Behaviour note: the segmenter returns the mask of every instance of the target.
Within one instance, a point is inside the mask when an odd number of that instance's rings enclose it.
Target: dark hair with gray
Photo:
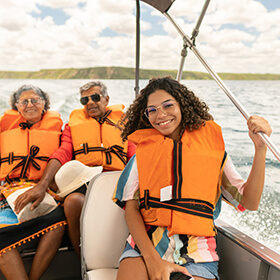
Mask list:
[[[103,97],[107,97],[108,95],[107,88],[104,83],[103,83],[99,81],[92,81],[90,82],[89,82],[80,87],[80,94],[82,95],[83,92],[86,91],[92,87],[97,86],[99,86],[101,89],[101,93]]]
[[[17,110],[16,103],[19,99],[21,94],[25,91],[33,90],[31,91],[33,91],[41,97],[45,102],[44,110],[47,111],[50,107],[50,100],[49,95],[38,87],[34,86],[30,84],[24,84],[26,85],[22,85],[17,91],[13,93],[10,99],[10,103],[13,110]]]

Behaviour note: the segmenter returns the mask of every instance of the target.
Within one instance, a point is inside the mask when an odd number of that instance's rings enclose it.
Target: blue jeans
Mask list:
[[[214,262],[193,263],[188,263],[181,266],[183,266],[187,268],[191,275],[204,278],[207,279],[215,279],[219,280],[218,271],[218,260]],[[120,263],[123,259],[127,258],[140,257],[141,255],[135,250],[131,247],[129,243],[126,243],[126,246],[123,253],[120,258]]]

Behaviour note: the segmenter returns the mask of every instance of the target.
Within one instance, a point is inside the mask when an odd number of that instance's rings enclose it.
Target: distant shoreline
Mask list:
[[[135,68],[121,67],[114,66],[112,67],[101,67],[79,68],[51,69],[44,69],[37,71],[0,71],[0,79],[126,79],[124,80],[135,79]],[[224,80],[280,80],[280,74],[266,74],[234,73],[217,73]],[[140,69],[140,79],[149,79],[152,77],[160,77],[168,75],[176,79],[177,70],[164,70],[144,69]],[[182,75],[182,80],[213,80],[210,74],[203,72],[198,72],[184,71]]]

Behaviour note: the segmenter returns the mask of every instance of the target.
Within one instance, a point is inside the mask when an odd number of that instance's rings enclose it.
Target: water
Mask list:
[[[223,204],[223,209],[220,218],[272,249],[280,253],[280,176],[280,163],[277,161],[272,153],[268,151],[266,163],[266,177],[265,186],[259,209],[258,211],[246,211],[243,213],[239,213],[234,209],[226,204]],[[243,177],[247,179],[252,163],[254,150],[253,145],[248,135],[247,130],[246,121],[221,90],[214,81],[181,81],[185,84],[210,106],[210,112],[214,117],[216,122],[222,126],[227,151],[231,156],[236,168]],[[279,120],[280,88],[280,81],[225,81],[227,86],[251,115],[258,114],[268,119],[273,129],[271,139],[280,149],[280,124]],[[25,83],[30,83],[41,87],[44,91],[48,92],[51,98],[52,109],[59,111],[65,124],[68,120],[69,114],[72,110],[81,106],[79,103],[79,87],[89,80],[0,80],[0,115],[9,107],[9,97],[18,87]],[[134,99],[134,80],[103,80],[107,86],[110,97],[110,104],[123,103],[127,107]],[[140,88],[144,87],[147,83],[146,79],[140,82]]]

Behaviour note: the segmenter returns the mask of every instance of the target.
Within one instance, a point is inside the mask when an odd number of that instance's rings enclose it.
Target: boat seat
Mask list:
[[[83,279],[96,280],[112,280],[116,279],[117,271],[119,264],[119,259],[124,249],[125,243],[129,232],[126,224],[123,210],[112,201],[112,196],[121,171],[114,171],[110,172],[104,172],[96,176],[90,181],[86,195],[84,204],[81,215],[81,251],[82,273]]]

